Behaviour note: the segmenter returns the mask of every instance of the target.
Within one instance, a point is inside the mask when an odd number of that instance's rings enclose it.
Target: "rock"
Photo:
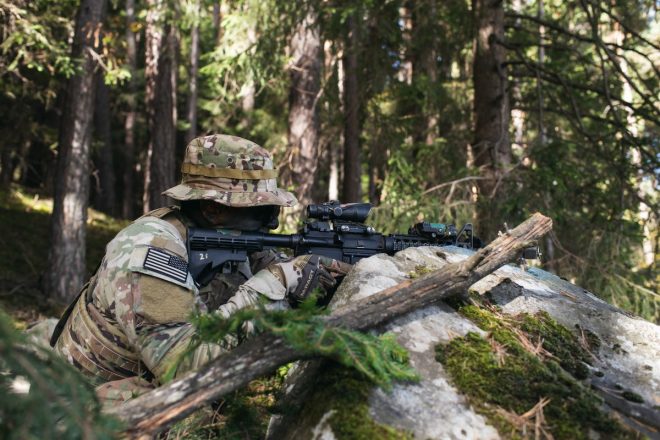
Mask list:
[[[320,439],[412,436],[416,438],[469,439],[500,439],[497,429],[471,406],[436,358],[436,347],[471,332],[485,336],[486,332],[443,302],[416,311],[393,321],[382,330],[395,333],[400,344],[408,350],[411,362],[421,377],[420,383],[397,383],[389,392],[342,375],[322,361],[300,363],[293,368],[285,383],[283,404],[285,408],[305,408],[275,416],[270,421],[267,439],[313,438]],[[538,269],[524,270],[509,264],[471,287],[471,291],[488,296],[489,300],[501,306],[504,314],[546,312],[562,325],[577,332],[592,332],[602,341],[591,366],[593,381],[603,384],[622,384],[634,396],[639,396],[644,403],[635,407],[653,421],[657,417],[658,389],[660,378],[660,328],[652,323],[634,317],[599,299],[592,294],[549,273]],[[331,307],[338,307],[352,300],[371,295],[406,279],[466,258],[471,251],[452,247],[435,248],[423,247],[407,249],[393,257],[378,255],[360,261],[346,278],[334,296]],[[360,397],[354,402],[347,402],[346,393]],[[354,422],[356,413],[365,419],[363,424]],[[381,430],[369,436],[367,429]],[[357,393],[355,387],[367,387]]]
[[[640,395],[653,405],[660,405],[660,327],[643,319],[633,316],[601,300],[591,293],[556,276],[540,269],[532,268],[525,272],[510,266],[506,266],[472,286],[473,291],[483,294],[488,293],[493,302],[501,306],[504,313],[514,315],[520,313],[534,313],[543,310],[567,328],[588,331],[597,335],[601,342],[594,366],[604,373],[604,379],[614,384],[620,384]]]

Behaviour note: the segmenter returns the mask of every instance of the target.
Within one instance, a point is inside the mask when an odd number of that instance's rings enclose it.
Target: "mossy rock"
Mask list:
[[[437,359],[444,367],[459,390],[468,396],[471,403],[493,423],[501,434],[507,434],[514,438],[524,437],[523,432],[540,423],[541,428],[557,439],[587,439],[592,431],[608,438],[637,438],[603,411],[601,398],[578,380],[587,377],[589,369],[584,365],[592,359],[586,348],[580,345],[577,336],[544,313],[533,316],[526,314],[515,317],[506,317],[492,311],[471,305],[462,307],[459,311],[489,333],[486,337],[472,333],[437,347]]]
[[[539,430],[558,438],[640,438],[609,416],[613,396],[634,410],[641,408],[652,413],[660,379],[655,359],[660,358],[660,330],[654,324],[632,317],[581,288],[544,271],[506,265],[470,288],[472,295],[446,304],[433,305],[396,319],[383,329],[394,333],[406,349],[421,378],[418,384],[396,384],[391,395],[373,386],[369,387],[368,413],[370,421],[421,438],[461,439],[470,438],[490,439],[534,437],[537,419]],[[410,248],[392,257],[380,255],[359,261],[335,295],[343,305],[385,289],[418,274],[421,268],[437,269],[446,264],[463,261],[470,253],[465,250],[448,247],[441,250],[430,248]],[[314,381],[294,380],[283,388],[309,389],[311,394],[291,407],[306,407],[304,419],[287,415],[271,426],[288,426],[289,430],[268,439],[289,439],[305,437],[316,427],[318,433],[334,432],[331,423],[338,393],[343,393],[340,376],[332,376],[332,395],[319,393],[317,380],[321,374],[312,369],[309,373]],[[613,383],[626,384],[614,396],[601,394]],[[644,429],[622,415],[620,421],[648,435]],[[597,394],[590,386],[599,387]],[[303,424],[307,431],[300,435]],[[605,395],[607,405],[600,399]],[[355,414],[362,413],[350,407]]]
[[[332,362],[322,364],[315,372],[315,381],[311,384],[312,391],[308,394],[303,406],[285,408],[280,406],[279,411],[295,422],[290,425],[287,430],[286,438],[325,438],[324,433],[330,438],[364,440],[379,439],[396,440],[413,438],[411,434],[387,425],[374,421],[369,414],[369,397],[374,384],[353,370],[348,369]]]

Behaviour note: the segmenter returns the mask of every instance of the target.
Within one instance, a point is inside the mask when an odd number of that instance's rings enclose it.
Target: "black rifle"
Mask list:
[[[467,224],[458,231],[454,225],[423,222],[413,225],[406,234],[395,234],[385,235],[364,224],[372,205],[368,203],[339,204],[336,200],[317,205],[309,205],[306,210],[308,219],[298,233],[290,235],[220,229],[189,228],[188,240],[189,269],[197,285],[202,286],[208,284],[219,271],[233,271],[239,263],[246,261],[249,254],[253,252],[271,248],[285,248],[292,249],[294,255],[316,254],[353,264],[361,259],[380,253],[392,255],[399,251],[410,247],[425,246],[443,246],[452,245],[470,249],[476,249],[482,246],[481,240],[473,236],[472,224]]]

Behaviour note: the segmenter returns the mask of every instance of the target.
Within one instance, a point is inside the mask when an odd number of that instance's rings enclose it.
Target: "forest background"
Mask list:
[[[177,182],[185,143],[199,134],[224,133],[248,138],[272,151],[280,168],[280,185],[296,193],[301,205],[337,198],[343,202],[368,201],[376,206],[370,223],[387,232],[402,231],[415,221],[474,222],[477,234],[487,240],[539,210],[554,220],[554,232],[542,243],[543,267],[597,294],[612,303],[655,322],[660,322],[658,207],[658,180],[660,172],[660,20],[657,2],[650,0],[499,1],[487,0],[361,0],[357,1],[193,0],[0,0],[0,184],[2,188],[2,295],[27,287],[61,305],[74,296],[102,254],[102,246],[122,224],[111,218],[132,219],[168,202],[159,193]],[[283,229],[294,229],[301,209],[283,213]],[[32,225],[24,211],[41,209],[51,215]],[[26,250],[27,244],[37,242],[36,250]]]

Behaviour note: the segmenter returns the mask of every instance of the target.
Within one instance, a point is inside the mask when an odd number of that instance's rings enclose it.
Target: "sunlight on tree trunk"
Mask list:
[[[650,207],[645,202],[654,191],[643,171],[639,170],[642,160],[642,155],[638,148],[632,147],[629,154],[633,165],[638,168],[637,175],[635,179],[636,191],[640,199],[638,211],[638,215],[639,219],[642,224],[643,237],[642,250],[642,258],[644,266],[649,267],[655,262],[655,253],[652,229],[655,225]],[[627,60],[623,57],[618,57],[618,60],[622,75],[622,98],[629,102],[634,102],[633,88],[626,78],[629,70]],[[627,109],[626,122],[629,133],[632,137],[637,138],[639,134],[639,124],[631,109]],[[615,42],[621,47],[624,47],[625,41],[625,35],[621,30],[619,24],[615,23],[613,34]]]
[[[126,29],[125,33],[126,43],[126,51],[127,65],[129,70],[130,76],[128,88],[129,92],[126,115],[124,122],[124,163],[122,181],[123,181],[122,216],[128,219],[133,218],[136,204],[136,198],[134,194],[134,184],[136,172],[136,168],[135,164],[136,160],[135,154],[136,150],[135,139],[135,126],[137,115],[136,95],[137,93],[137,60],[136,37],[134,28],[135,24],[135,0],[126,0]]]
[[[197,116],[198,94],[198,78],[199,50],[199,31],[200,9],[200,4],[197,0],[194,4],[193,17],[194,22],[191,29],[190,56],[189,85],[189,90],[187,115],[187,119],[189,126],[186,136],[186,142],[188,142],[197,136]]]
[[[87,211],[89,194],[90,144],[94,103],[96,88],[96,78],[95,71],[97,64],[90,51],[98,52],[102,33],[102,22],[106,4],[105,0],[83,0],[77,15],[72,57],[82,59],[81,70],[68,81],[66,100],[61,120],[53,209],[51,220],[51,245],[49,255],[49,266],[46,279],[46,291],[50,297],[61,302],[66,302],[73,298],[82,286],[86,273],[85,256]]]
[[[297,213],[306,205],[312,202],[312,190],[314,186],[316,170],[318,161],[319,125],[317,103],[320,91],[320,80],[322,63],[321,56],[321,44],[317,14],[311,9],[298,25],[291,39],[292,64],[290,68],[291,85],[289,94],[288,145],[283,181],[286,186],[293,188],[299,202]]]

